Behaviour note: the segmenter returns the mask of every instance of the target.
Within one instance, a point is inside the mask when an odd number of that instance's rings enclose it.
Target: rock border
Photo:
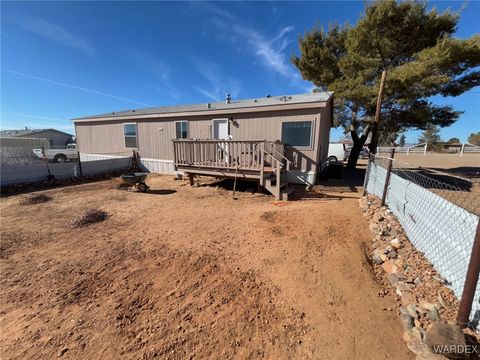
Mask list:
[[[455,320],[459,304],[458,300],[451,289],[447,286],[448,282],[436,271],[431,263],[412,245],[398,220],[387,207],[381,206],[380,199],[371,195],[367,195],[359,199],[359,204],[364,216],[369,222],[369,227],[372,234],[372,241],[365,247],[366,255],[372,266],[373,273],[376,279],[383,287],[378,296],[383,297],[388,294],[396,295],[397,310],[404,329],[403,337],[411,351],[417,355],[417,359],[445,359],[453,357],[450,352],[447,357],[439,354],[436,345],[456,345],[465,346],[465,335],[456,324]],[[478,335],[468,330],[465,333],[473,334],[478,340]],[[383,310],[394,311],[390,307]]]

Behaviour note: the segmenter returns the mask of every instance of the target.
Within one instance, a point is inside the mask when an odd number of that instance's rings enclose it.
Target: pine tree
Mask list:
[[[354,143],[348,163],[348,167],[355,167],[359,153],[372,129],[380,131],[380,138],[387,138],[386,134],[396,134],[411,128],[426,129],[428,123],[443,127],[453,124],[461,113],[448,105],[436,105],[429,100],[433,95],[456,96],[480,84],[480,49],[480,35],[475,35],[468,39],[459,39],[453,37],[459,18],[459,14],[448,11],[439,14],[435,9],[428,11],[426,2],[398,2],[391,0],[369,2],[362,17],[355,26],[330,24],[327,31],[316,25],[299,39],[300,56],[292,56],[292,61],[301,73],[304,79],[312,81],[319,91],[330,90],[335,92],[335,123],[350,130]],[[380,79],[383,72],[387,74],[386,83],[381,110],[381,123],[375,124],[374,117]],[[373,142],[370,150],[375,150],[377,144]]]

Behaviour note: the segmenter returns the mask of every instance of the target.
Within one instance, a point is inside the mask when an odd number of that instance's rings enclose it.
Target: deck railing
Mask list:
[[[174,149],[174,160],[175,166],[231,169],[252,170],[259,170],[263,171],[265,164],[265,140],[219,140],[217,139],[209,140],[173,139]]]

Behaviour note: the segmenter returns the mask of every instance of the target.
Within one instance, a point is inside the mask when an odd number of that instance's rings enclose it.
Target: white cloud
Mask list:
[[[244,37],[251,46],[254,51],[254,53],[266,67],[288,78],[295,79],[299,79],[299,75],[287,61],[287,57],[284,51],[286,47],[291,41],[284,36],[294,29],[288,26],[280,30],[278,34],[270,41],[261,33],[255,30],[240,25],[236,25],[232,27],[236,33]]]
[[[170,77],[171,73],[171,68],[165,63],[148,52],[140,49],[129,46],[124,46],[123,48],[124,54],[130,58],[132,62],[138,63],[138,69],[143,69],[147,71],[149,75],[152,75],[157,82],[154,84],[148,84],[148,86],[162,93],[166,93],[171,97],[176,99],[180,97],[180,93],[171,83]]]
[[[207,98],[208,98],[214,101],[220,101],[220,98],[215,94],[198,86],[196,86],[195,89],[197,91],[203,95]]]
[[[72,33],[60,26],[36,17],[26,16],[21,16],[15,20],[21,27],[30,32],[49,40],[64,46],[73,48],[87,55],[92,56],[95,54],[95,49],[84,39]]]
[[[226,76],[225,77],[224,72],[218,63],[197,57],[192,57],[192,61],[199,74],[205,79],[208,86],[208,90],[203,86],[196,86],[195,90],[212,100],[217,101],[225,98],[225,94],[229,93],[234,98],[238,97],[241,87],[240,81],[232,77]]]
[[[307,91],[311,88],[311,84],[303,80],[297,71],[290,62],[289,56],[284,51],[293,40],[289,35],[294,30],[293,26],[285,26],[279,29],[276,35],[272,37],[252,27],[247,25],[239,18],[233,14],[211,3],[206,4],[202,3],[202,7],[213,16],[211,20],[212,24],[222,31],[222,38],[228,38],[230,42],[234,42],[238,38],[247,44],[251,51],[255,56],[267,69],[284,77],[290,80],[292,85]]]

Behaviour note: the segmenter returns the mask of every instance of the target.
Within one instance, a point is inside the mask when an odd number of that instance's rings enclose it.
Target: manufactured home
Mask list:
[[[279,199],[286,199],[290,191],[288,183],[314,184],[327,159],[330,129],[333,117],[333,95],[330,91],[303,94],[276,96],[234,101],[228,94],[225,101],[190,105],[166,106],[116,112],[74,119],[77,145],[81,153],[93,159],[130,155],[135,151],[139,154],[143,164],[149,171],[168,174],[183,173],[192,178],[195,174],[222,177],[234,177],[256,180]]]

